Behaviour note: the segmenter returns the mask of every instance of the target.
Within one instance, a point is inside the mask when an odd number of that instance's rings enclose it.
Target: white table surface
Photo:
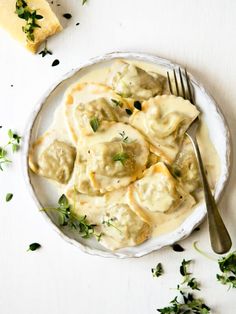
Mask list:
[[[137,314],[156,313],[156,308],[166,306],[176,293],[174,289],[180,281],[179,266],[183,258],[194,259],[193,273],[201,281],[202,289],[197,295],[204,297],[206,303],[218,314],[236,314],[235,290],[227,291],[226,287],[216,282],[215,275],[218,270],[217,263],[203,257],[193,250],[192,243],[198,239],[200,248],[210,252],[206,221],[199,230],[180,243],[187,249],[182,253],[176,253],[169,247],[139,259],[106,259],[87,255],[62,240],[46,223],[30,197],[23,179],[20,160],[22,154],[18,153],[13,156],[14,163],[0,174],[0,314],[7,314],[128,314],[133,313]],[[0,123],[3,127],[0,131],[0,144],[4,143],[6,131],[11,128],[23,135],[29,116],[41,94],[57,79],[79,63],[98,55],[114,51],[131,51],[152,53],[179,63],[185,66],[201,81],[214,96],[225,114],[233,136],[232,144],[235,149],[236,113],[236,22],[235,18],[236,1],[228,0],[88,0],[88,5],[82,7],[79,0],[60,0],[61,5],[59,15],[66,12],[71,12],[73,16],[62,33],[49,40],[48,47],[53,50],[54,55],[43,58],[38,55],[32,55],[21,47],[4,32],[0,31]],[[232,236],[235,249],[236,233],[236,200],[235,185],[236,171],[234,163],[230,180],[220,205],[223,210],[223,216]],[[158,262],[162,262],[166,273],[158,279],[152,278],[151,269]],[[25,252],[31,242],[40,242],[43,248],[34,252]],[[14,192],[14,198],[7,204],[4,199],[7,192]],[[51,67],[51,63],[57,57],[61,63],[56,67]],[[74,25],[80,21],[79,27]]]

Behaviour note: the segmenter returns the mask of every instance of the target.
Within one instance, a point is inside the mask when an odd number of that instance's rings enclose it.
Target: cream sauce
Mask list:
[[[202,193],[201,191],[197,193],[197,199],[198,203],[192,207],[193,201],[189,207],[183,202],[178,209],[168,214],[162,213],[151,213],[150,215],[153,225],[153,229],[152,236],[158,236],[172,231],[178,228],[188,216],[192,213],[202,200]],[[220,175],[220,160],[215,148],[211,142],[206,124],[202,122],[197,136],[204,164],[207,170],[207,177],[213,189]],[[104,67],[92,71],[84,75],[79,79],[78,83],[90,82],[93,83],[105,83],[109,74],[109,67]],[[68,132],[65,132],[66,127],[64,113],[62,109],[63,105],[56,111],[52,128],[63,134],[64,139],[70,143],[72,142]],[[129,61],[123,60],[132,63],[142,68],[147,71],[151,71],[165,75],[166,71],[157,66],[143,62]],[[93,215],[97,216],[98,214],[95,210]]]

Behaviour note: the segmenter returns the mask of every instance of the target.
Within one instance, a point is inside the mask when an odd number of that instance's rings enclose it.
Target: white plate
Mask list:
[[[121,58],[147,62],[169,70],[180,66],[169,61],[152,55],[137,53],[127,53],[117,52],[98,57],[91,60],[66,74],[46,92],[38,103],[29,122],[25,137],[25,144],[23,158],[23,164],[25,177],[31,194],[37,205],[40,208],[51,205],[56,204],[60,193],[49,183],[45,179],[35,175],[28,169],[28,150],[31,143],[51,125],[51,118],[56,108],[61,102],[64,93],[68,86],[80,79],[82,76],[92,70],[109,66],[115,58]],[[80,238],[77,233],[71,231],[58,226],[55,217],[49,217],[43,210],[42,213],[46,220],[66,241],[75,245],[87,253],[99,255],[105,257],[139,257],[165,246],[170,245],[188,236],[192,231],[204,218],[206,214],[206,210],[204,204],[200,204],[194,211],[183,223],[179,228],[172,232],[149,240],[139,246],[121,249],[117,251],[112,252],[104,248],[94,240],[85,240]],[[190,76],[195,94],[196,102],[200,108],[204,119],[208,127],[210,137],[220,157],[221,171],[219,179],[216,185],[215,194],[216,199],[218,200],[223,190],[229,175],[229,166],[230,148],[229,131],[225,120],[219,108],[214,100],[200,83],[191,75]]]

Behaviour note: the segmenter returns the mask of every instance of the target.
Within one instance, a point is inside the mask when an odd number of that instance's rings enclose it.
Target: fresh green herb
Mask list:
[[[92,128],[95,133],[98,129],[100,125],[100,123],[98,119],[99,118],[94,117],[94,118],[90,120],[90,125]]]
[[[34,251],[40,248],[42,246],[38,243],[32,243],[31,245],[30,243],[28,250],[26,251]]]
[[[120,133],[118,134],[122,137],[122,141],[126,143],[128,142],[128,136],[126,136],[125,131],[123,131]]]
[[[184,258],[183,260],[180,267],[180,274],[185,277],[190,275],[192,274],[188,272],[188,267],[191,262],[191,260],[187,260],[187,262]]]
[[[199,284],[196,279],[197,278],[192,277],[194,278],[192,278],[187,282],[187,286],[188,286],[193,290],[200,290],[199,285]]]
[[[124,152],[119,152],[121,153],[117,153],[112,157],[113,161],[120,161],[123,166],[125,162],[129,157],[129,156],[128,154]]]
[[[121,101],[115,99],[111,99],[111,100],[115,105],[116,106],[122,107],[123,105]]]
[[[95,235],[94,229],[96,226],[95,224],[91,224],[87,221],[87,217],[86,215],[81,217],[76,216],[71,213],[71,206],[66,196],[64,194],[59,198],[58,203],[59,206],[56,208],[44,208],[43,210],[45,211],[50,210],[54,210],[58,212],[59,216],[59,220],[60,226],[68,226],[75,229],[79,231],[80,235],[84,238],[89,238],[94,235]]]
[[[82,4],[83,6],[86,2],[87,3],[88,0],[82,0]]]
[[[192,260],[183,260],[180,267],[180,271],[181,275],[185,277],[185,278],[184,282],[180,285],[177,286],[177,290],[179,291],[180,295],[181,296],[177,296],[171,301],[169,306],[156,310],[160,313],[167,314],[206,314],[210,313],[210,309],[201,299],[197,298],[195,298],[193,294],[184,292],[183,289],[185,289],[189,287],[193,290],[201,290],[199,289],[199,285],[197,282],[195,278],[190,278],[191,273],[189,273],[187,268],[191,261]],[[187,287],[186,287],[182,285],[186,283],[187,283]]]
[[[105,221],[104,219],[102,222],[102,224],[107,226],[108,227],[112,227],[119,231],[121,234],[122,232],[119,228],[114,225],[114,222],[117,221],[117,218],[113,217],[114,218],[111,218]]]
[[[9,130],[8,133],[9,140],[7,144],[3,147],[0,147],[0,170],[4,171],[2,165],[4,164],[11,163],[11,161],[8,157],[8,151],[5,149],[10,145],[11,145],[12,151],[13,153],[19,150],[21,137],[17,135],[18,134],[12,132],[12,130]]]
[[[185,293],[182,291],[180,291],[181,301],[178,301],[178,297],[176,297],[170,302],[170,306],[162,308],[163,309],[157,309],[158,312],[164,314],[209,314],[210,312],[210,308],[205,304],[204,304],[202,300],[194,297],[193,294],[189,293]]]
[[[191,273],[188,270],[188,266],[190,265],[191,261],[192,260],[187,260],[187,262],[184,258],[183,260],[180,267],[180,273],[184,278],[183,283],[181,284],[185,284],[193,290],[200,290],[199,285],[199,284],[196,280],[196,278],[192,277],[192,278],[190,277]]]
[[[132,111],[130,109],[126,108],[125,110],[128,115],[132,115]]]
[[[151,269],[151,270],[153,277],[158,277],[162,275],[164,271],[163,272],[163,267],[161,263],[158,263],[156,267]]]
[[[45,42],[45,46],[43,50],[40,52],[38,53],[41,55],[43,56],[41,57],[45,57],[47,54],[52,55],[52,51],[48,50],[47,47],[47,42]]]
[[[12,201],[10,200],[13,198],[13,194],[11,193],[7,193],[6,196],[5,200],[6,198],[6,202]]]
[[[59,65],[60,61],[57,59],[55,59],[52,63],[52,67]]]
[[[73,16],[69,13],[65,13],[64,15],[63,13],[63,17],[67,19],[71,19],[72,17]]]
[[[26,23],[22,28],[23,32],[25,33],[28,40],[33,41],[34,41],[34,31],[36,28],[40,28],[41,26],[37,24],[37,20],[43,19],[43,16],[38,14],[37,14],[36,10],[31,10],[28,6],[26,1],[24,0],[17,0],[16,3],[16,9],[15,13],[17,14],[19,18],[23,19],[27,22]]]
[[[172,249],[177,252],[183,252],[185,249],[180,245],[176,243],[172,245],[171,244]]]
[[[142,109],[142,105],[140,101],[135,101],[134,103],[134,107],[137,109],[141,111]]]
[[[99,242],[101,241],[101,237],[105,234],[101,232],[101,233],[97,235],[97,234],[94,233],[94,235],[97,239],[98,243]]]
[[[3,169],[2,165],[4,164],[11,163],[11,160],[9,160],[7,155],[8,155],[7,151],[3,148],[0,147],[0,170],[3,171]]]
[[[15,152],[19,150],[20,145],[21,137],[16,134],[17,133],[13,133],[11,129],[8,131],[9,141],[7,145],[11,145],[12,147],[12,151]]]
[[[219,259],[218,262],[219,267],[222,273],[223,274],[217,274],[216,276],[218,281],[222,283],[224,285],[228,285],[230,289],[231,288],[236,288],[236,251],[233,252]]]

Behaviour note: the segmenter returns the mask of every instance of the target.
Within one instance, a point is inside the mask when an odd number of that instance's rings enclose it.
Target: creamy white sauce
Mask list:
[[[194,206],[190,208],[185,202],[175,211],[169,214],[161,213],[149,213],[153,223],[153,229],[152,236],[158,236],[172,231],[179,227],[183,222],[194,210],[202,200],[203,196],[202,191],[198,191],[195,195],[197,198],[198,203]],[[220,162],[219,157],[209,137],[207,126],[202,122],[197,136],[204,164],[207,171],[207,176],[210,184],[213,189],[218,179],[220,172]],[[55,113],[54,120],[51,128],[57,131],[60,137],[64,139],[67,142],[71,143],[72,141],[68,132],[66,132],[67,128],[63,110],[63,103]],[[105,67],[103,68],[94,70],[81,77],[78,83],[88,82],[99,83],[105,83],[109,73],[109,67]],[[165,75],[166,71],[158,66],[143,62],[128,61],[124,61],[132,63],[147,71],[151,71]],[[94,215],[99,215],[95,210]],[[93,220],[90,212],[89,217]],[[94,217],[96,221],[98,219]]]

